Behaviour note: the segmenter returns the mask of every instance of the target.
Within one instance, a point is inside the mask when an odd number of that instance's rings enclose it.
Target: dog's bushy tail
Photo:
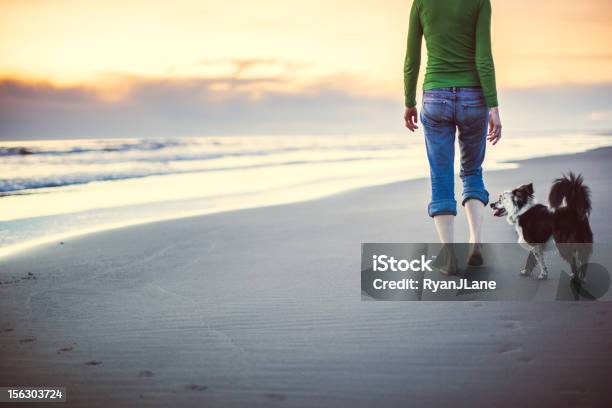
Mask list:
[[[587,218],[590,214],[591,210],[590,189],[584,183],[582,175],[575,175],[572,171],[568,174],[556,179],[553,183],[549,196],[550,207],[556,210],[562,208],[565,198],[565,207],[574,211],[581,218]]]

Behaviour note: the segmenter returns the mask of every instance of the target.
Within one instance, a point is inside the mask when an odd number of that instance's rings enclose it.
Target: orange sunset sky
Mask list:
[[[212,120],[237,111],[235,106],[274,109],[270,97],[291,99],[297,105],[288,118],[314,115],[309,103],[317,104],[319,97],[333,105],[366,101],[357,111],[381,114],[403,100],[402,70],[410,0],[256,0],[177,0],[170,2],[111,0],[0,0],[0,115],[12,118],[10,123],[0,126],[0,137],[7,138],[12,134],[25,137],[37,131],[25,119],[45,121],[60,114],[70,123],[70,104],[81,97],[92,112],[97,109],[150,103],[152,94],[159,99],[168,92],[187,106],[199,101]],[[559,90],[569,87],[590,100],[590,92],[612,85],[612,0],[492,0],[494,56],[503,109],[505,89],[510,96],[539,89]],[[599,95],[599,100],[582,113],[581,120],[601,121],[612,119],[612,110]],[[223,133],[220,118],[218,125],[201,129]],[[89,121],[81,123],[85,136]],[[195,124],[186,133],[197,133]],[[302,124],[296,128],[308,131],[308,126]],[[23,115],[21,126],[14,118]],[[69,133],[79,132],[76,123]],[[229,133],[247,133],[237,128]],[[181,133],[180,127],[167,133]],[[338,118],[352,115],[344,111]],[[42,109],[51,105],[55,110]]]

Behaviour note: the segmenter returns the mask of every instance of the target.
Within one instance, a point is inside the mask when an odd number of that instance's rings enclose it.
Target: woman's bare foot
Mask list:
[[[481,246],[478,242],[474,244],[470,244],[470,250],[467,262],[468,266],[482,266],[483,264],[483,259],[481,250]]]
[[[453,244],[444,244],[436,258],[432,264],[433,268],[440,273],[444,275],[456,275],[458,270],[457,263],[457,259],[454,250]]]

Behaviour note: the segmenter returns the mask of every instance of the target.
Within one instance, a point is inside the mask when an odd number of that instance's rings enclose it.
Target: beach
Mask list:
[[[361,242],[436,242],[435,230],[426,213],[430,182],[424,178],[351,190],[310,201],[211,214],[114,229],[45,244],[0,258],[0,385],[65,386],[69,402],[57,406],[414,406],[605,406],[612,401],[608,387],[612,358],[612,309],[609,302],[384,302],[362,301],[359,275]],[[545,203],[552,180],[570,169],[582,173],[592,191],[593,211],[590,218],[596,242],[612,242],[611,196],[612,147],[582,153],[521,160],[516,168],[487,172],[485,177],[491,197],[520,184],[533,182],[537,199]],[[482,233],[486,242],[516,242],[516,233],[506,222],[487,213]],[[462,208],[456,222],[456,241],[467,241],[467,228]]]

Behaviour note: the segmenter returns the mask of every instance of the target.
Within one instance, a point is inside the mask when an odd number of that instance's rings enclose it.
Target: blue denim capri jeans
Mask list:
[[[489,195],[484,185],[482,170],[482,165],[485,155],[488,118],[488,111],[481,88],[477,87],[454,87],[450,88],[440,88],[424,91],[422,108],[420,116],[424,131],[428,161],[430,165],[431,185],[431,200],[428,207],[428,212],[431,217],[444,214],[457,215],[454,188],[455,137],[457,132],[461,157],[460,177],[463,183],[462,206],[468,199],[477,199],[487,206],[489,199]]]

